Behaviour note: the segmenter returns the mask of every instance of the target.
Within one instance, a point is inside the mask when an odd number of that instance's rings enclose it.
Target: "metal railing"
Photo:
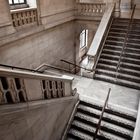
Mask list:
[[[101,128],[101,124],[105,110],[108,103],[108,102],[110,95],[111,89],[110,87],[105,101],[103,108],[102,107],[102,111],[99,119],[97,126],[94,136],[93,140],[97,140],[96,139],[98,135],[98,131],[99,132]]]
[[[0,68],[1,67],[9,68],[13,70],[13,69],[22,70],[33,72],[42,73],[42,72],[37,70],[25,68],[14,66],[2,64],[0,64]]]
[[[127,41],[130,28],[132,23],[133,23],[133,19],[136,6],[137,5],[134,5],[131,15],[131,16],[127,29],[127,33],[126,31],[124,42],[121,53],[119,59],[116,69],[116,80],[118,76],[118,69],[119,71],[121,61],[124,51],[125,50]]]
[[[79,69],[83,69],[90,72],[91,72],[95,71],[93,70],[86,69],[86,68],[75,64],[66,60],[61,59],[60,61],[64,62],[65,63],[69,64],[69,71],[72,72],[74,71],[75,75],[77,73],[76,69],[79,68]],[[74,66],[71,70],[70,68],[71,64],[73,66]]]
[[[48,69],[46,68],[49,68],[61,71],[68,72],[69,74],[69,70],[58,67],[54,66],[53,66],[45,63],[41,65],[35,70],[40,71],[44,72],[44,71]],[[43,69],[43,70],[42,71],[42,69]]]

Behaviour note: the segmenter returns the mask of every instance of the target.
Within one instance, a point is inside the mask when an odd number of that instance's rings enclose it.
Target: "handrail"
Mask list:
[[[106,107],[110,96],[111,88],[109,88],[108,94],[103,107],[102,110],[99,120],[99,121],[97,125],[96,131],[95,132],[93,140],[96,140],[98,133],[100,129],[102,120],[105,110]]]
[[[130,20],[128,25],[126,35],[125,33],[125,38],[124,43],[122,49],[122,51],[120,55],[119,61],[116,68],[117,68],[116,71],[116,79],[117,79],[119,67],[120,67],[120,64],[123,53],[126,46],[128,36],[129,30],[133,21],[134,14],[136,6],[136,4],[135,4],[132,11]]]
[[[14,66],[2,64],[0,64],[0,68],[1,67],[11,68],[12,70],[15,69],[28,71],[33,72],[43,73],[42,72],[37,70],[25,68]]]
[[[64,71],[69,73],[69,70],[58,67],[54,66],[44,63],[45,64],[43,64],[34,70],[38,70],[37,71],[39,70],[40,72],[43,67],[48,67],[58,70]],[[44,71],[45,70],[41,71],[44,72]]]
[[[61,59],[60,61],[64,62],[70,65],[70,64],[74,66],[75,66],[75,70],[77,66],[79,68],[86,70],[90,72],[91,72],[95,71],[93,70],[86,69],[86,68],[75,64],[66,60]]]

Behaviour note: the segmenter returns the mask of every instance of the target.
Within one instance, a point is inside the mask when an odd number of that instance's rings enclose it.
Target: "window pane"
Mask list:
[[[20,3],[24,3],[24,0],[19,0]]]
[[[14,3],[17,4],[19,3],[19,0],[14,0]]]
[[[12,0],[9,0],[9,4],[12,4]]]

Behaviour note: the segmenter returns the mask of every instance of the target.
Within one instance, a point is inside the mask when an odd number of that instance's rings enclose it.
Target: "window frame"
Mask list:
[[[81,50],[85,48],[86,46],[87,48],[87,41],[88,35],[88,31],[89,30],[85,29],[81,32],[80,37],[80,48]],[[81,37],[84,36],[84,45],[81,44]]]
[[[12,4],[9,3],[10,6],[18,5],[27,4],[27,0],[23,0],[25,1],[22,3],[15,3],[14,0],[12,0]]]

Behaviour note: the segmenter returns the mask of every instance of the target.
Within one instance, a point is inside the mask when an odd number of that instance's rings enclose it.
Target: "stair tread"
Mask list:
[[[138,63],[140,63],[140,60],[139,59],[124,57],[123,55],[121,58],[122,61],[121,64],[131,65],[136,67],[140,68],[140,65],[136,64],[133,64],[129,62],[125,62],[122,60],[124,60],[128,61],[126,60],[134,61]],[[112,54],[108,54],[102,53],[101,56],[106,56],[114,58],[118,58],[119,61],[119,56],[116,56]],[[103,61],[105,61],[117,63],[119,62],[115,60],[111,60],[106,58],[100,58],[99,61],[102,60]]]
[[[123,123],[124,125],[128,125],[134,128],[135,127],[135,123],[133,121],[122,118],[122,117],[107,113],[106,111],[103,116],[103,118],[107,118],[111,120],[115,121],[119,123]],[[96,114],[100,116],[101,115],[101,111],[87,106],[83,105],[79,105],[78,108],[80,108],[82,110],[89,112],[93,114]]]
[[[96,128],[94,127],[92,127],[84,123],[78,121],[74,121],[73,124],[83,129],[85,129],[94,134],[96,130]],[[118,136],[116,136],[114,135],[109,133],[102,130],[101,129],[99,134],[98,132],[98,137],[101,135],[106,137],[107,138],[111,140],[122,140],[126,139]]]
[[[118,71],[118,75],[124,77],[128,77],[134,79],[140,80],[140,77],[136,76],[134,76],[126,74],[123,73],[123,74],[119,72]],[[110,71],[103,69],[97,69],[98,72],[102,72],[111,74],[116,75],[116,72],[112,71]],[[137,82],[136,81],[136,83],[137,83]]]
[[[97,79],[103,79],[101,80],[106,79],[106,83],[107,82],[111,81],[112,83],[121,84],[119,85],[124,84],[122,86],[126,85],[127,86],[132,88],[133,87],[138,87],[136,88],[140,89],[140,84],[139,83],[131,82],[127,80],[117,79],[117,82],[116,79],[114,77],[110,77],[106,75],[102,75],[96,74],[95,77]]]
[[[102,120],[101,126],[101,130],[107,132],[107,130],[111,130],[114,132],[109,132],[114,134],[111,135],[117,135],[119,134],[115,134],[113,133],[115,132],[121,134],[119,135],[124,135],[132,137],[133,134],[131,130],[128,130],[119,126],[117,126],[113,124],[105,122]],[[98,123],[99,119],[94,118],[89,116],[82,113],[77,112],[75,116],[79,118],[88,122],[94,123],[95,124],[95,128]]]
[[[69,133],[70,133],[82,139],[83,140],[93,140],[93,137],[92,137],[81,132],[77,130],[73,129],[71,129]]]
[[[112,50],[106,47],[106,48],[103,49],[103,54],[104,53],[106,53],[104,51],[106,51],[114,53],[114,52],[117,53],[121,53],[121,51],[115,50],[112,51]],[[127,52],[125,50],[123,54],[127,54],[135,56],[140,56],[140,54],[135,53],[131,52]]]

